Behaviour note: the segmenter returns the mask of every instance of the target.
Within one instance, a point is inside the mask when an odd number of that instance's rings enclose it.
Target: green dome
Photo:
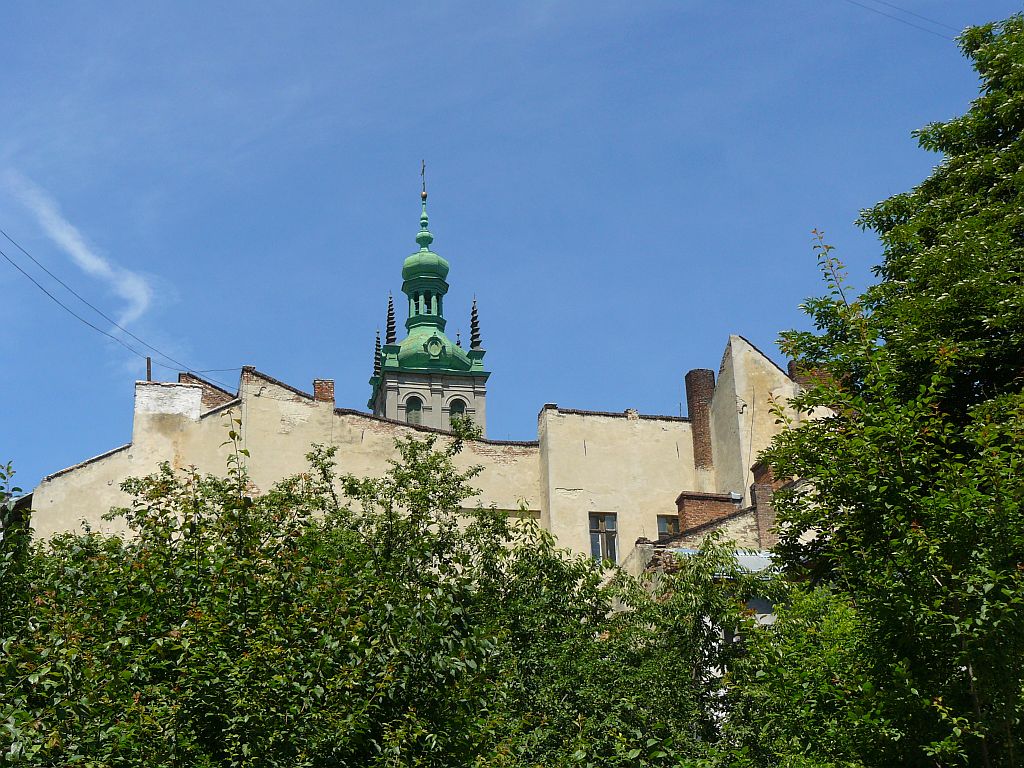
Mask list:
[[[403,265],[402,272],[403,280],[409,280],[418,277],[437,277],[443,280],[448,275],[449,265],[447,261],[437,254],[424,247],[419,251],[415,252],[406,259]]]
[[[433,327],[421,326],[411,330],[410,335],[401,341],[397,357],[399,366],[404,369],[430,369],[450,371],[470,371],[472,363],[465,351],[458,347],[442,332]]]

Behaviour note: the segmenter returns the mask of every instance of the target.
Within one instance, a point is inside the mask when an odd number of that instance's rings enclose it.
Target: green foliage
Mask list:
[[[20,510],[16,508],[16,501],[21,489],[13,485],[14,470],[10,462],[0,466],[0,586],[0,637],[6,636],[22,623],[25,615],[25,571],[31,532]]]
[[[943,399],[958,416],[975,400],[1018,390],[1024,367],[1024,148],[1024,17],[1017,15],[1006,20],[967,30],[960,39],[961,48],[981,77],[981,94],[965,115],[943,123],[933,123],[916,133],[922,148],[945,154],[941,163],[927,180],[910,192],[894,196],[863,212],[860,223],[880,235],[886,257],[877,272],[883,279],[865,295],[876,326],[889,348],[893,379],[909,397],[921,381],[929,380],[942,349],[957,349],[957,368],[946,372],[950,380]]]
[[[808,588],[798,584],[787,589],[787,600],[777,606],[774,624],[748,636],[745,655],[737,662],[730,676],[730,714],[725,737],[735,765],[753,768],[784,766],[876,766],[900,764],[893,746],[901,736],[886,719],[872,683],[873,654],[867,632],[848,597],[827,588]]]
[[[758,589],[757,581],[736,569],[730,546],[719,542],[681,563],[653,595],[625,576],[609,574],[590,558],[570,557],[530,520],[517,521],[490,509],[467,509],[477,468],[460,472],[454,462],[462,441],[438,436],[396,441],[399,457],[382,478],[360,478],[335,472],[332,448],[312,450],[309,470],[253,497],[234,428],[226,479],[162,470],[124,484],[133,504],[119,511],[132,533],[124,539],[88,531],[37,544],[24,558],[25,622],[5,629],[0,658],[0,763],[13,765],[170,766],[494,765],[507,766],[672,766],[707,753],[716,736],[723,669],[739,647],[723,641],[722,628],[745,628],[744,598]]]
[[[826,757],[875,765],[1015,765],[1024,747],[1024,456],[1024,278],[1024,176],[1024,18],[1016,17],[965,32],[960,43],[982,78],[982,94],[965,116],[919,131],[920,145],[946,155],[931,177],[912,191],[886,200],[862,214],[862,224],[878,233],[886,250],[879,283],[857,298],[845,287],[843,269],[819,234],[816,248],[830,294],[805,304],[816,331],[783,333],[782,348],[814,376],[815,384],[795,403],[798,410],[825,416],[781,435],[764,455],[779,476],[803,479],[774,499],[783,531],[781,552],[792,574],[828,583],[838,599],[849,603],[858,627],[853,646],[863,651],[837,679],[867,680],[872,695],[854,695],[836,722],[844,748]],[[803,755],[804,733],[798,722],[779,722],[769,742],[789,743]],[[860,710],[879,724],[879,741],[867,740],[847,719]],[[805,718],[815,723],[830,712],[827,698],[813,697]],[[819,682],[807,675],[808,687],[820,691]]]
[[[534,531],[509,552],[499,600],[491,602],[498,622],[508,634],[507,653],[501,657],[500,679],[504,681],[505,720],[496,754],[505,758],[496,765],[563,766],[678,766],[682,760],[696,760],[710,753],[717,738],[723,682],[721,672],[739,652],[740,646],[725,639],[723,629],[733,633],[747,629],[752,621],[744,605],[751,596],[763,594],[763,582],[737,567],[733,545],[712,537],[697,555],[678,560],[651,591],[621,574],[611,580],[582,558],[566,561],[546,532]],[[551,583],[551,573],[563,572],[559,585]]]
[[[821,335],[791,334],[784,341],[787,351],[824,369],[817,383],[795,403],[806,412],[827,406],[831,414],[783,433],[765,454],[779,476],[801,477],[803,483],[777,494],[775,503],[784,532],[780,549],[793,572],[828,581],[850,596],[857,608],[874,656],[871,677],[882,719],[902,737],[892,743],[902,765],[950,764],[1011,765],[1022,747],[1024,663],[1024,460],[1019,447],[1024,439],[1024,395],[1018,392],[975,403],[963,414],[955,411],[958,355],[949,349],[934,359],[932,375],[907,396],[900,352],[878,341],[878,327],[862,301],[848,301],[838,275],[841,270],[825,245],[819,255],[833,294],[810,305]]]

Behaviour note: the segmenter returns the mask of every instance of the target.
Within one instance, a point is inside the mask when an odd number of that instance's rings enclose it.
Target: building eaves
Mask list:
[[[131,442],[87,459],[81,462],[48,475],[43,478],[41,482],[44,482],[104,459],[119,452],[127,450],[131,447]]]
[[[423,425],[414,425],[403,421],[377,416],[369,412],[346,408],[334,408],[336,414],[356,416],[382,423],[390,424],[414,430],[420,432],[452,437],[454,433],[441,429]],[[505,446],[534,447],[539,446],[539,441],[527,441],[493,440],[484,438],[469,441],[488,445]]]
[[[783,370],[770,356],[766,354],[748,339],[740,334],[735,335],[742,340],[775,367],[781,373],[787,378],[791,378],[787,371]]]
[[[190,371],[186,371],[179,373],[179,383],[183,376],[193,379],[198,383],[218,391],[219,392],[232,398],[238,398],[238,392],[232,392],[217,384]]]
[[[566,408],[562,408],[554,404],[548,404],[544,405],[541,411],[546,410],[554,410],[561,414],[567,415],[609,417],[616,418],[630,418],[629,412],[612,412]],[[650,414],[637,414],[636,418],[643,420],[653,420],[677,422],[690,423],[690,417]]]
[[[203,419],[234,407],[241,404],[241,397],[235,397],[233,399],[215,407],[201,414],[200,419]]]
[[[242,371],[243,375],[247,373],[275,385],[287,390],[298,396],[311,401],[315,399],[313,395],[298,389],[282,381],[262,372],[251,366],[243,366]]]

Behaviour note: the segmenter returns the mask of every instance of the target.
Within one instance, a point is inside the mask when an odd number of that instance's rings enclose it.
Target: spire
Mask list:
[[[425,161],[421,161],[421,205],[420,230],[416,238],[416,242],[421,246],[421,250],[426,251],[434,239],[428,228],[427,199],[427,194],[425,180]]]
[[[480,332],[479,319],[476,299],[474,296],[471,312],[471,338],[470,349],[476,350],[482,348]]]
[[[394,303],[392,294],[389,291],[387,314],[385,344],[396,344],[396,324]]]
[[[376,334],[373,375],[378,378],[381,374],[381,361],[382,357],[381,350],[381,344],[380,331],[378,328]]]

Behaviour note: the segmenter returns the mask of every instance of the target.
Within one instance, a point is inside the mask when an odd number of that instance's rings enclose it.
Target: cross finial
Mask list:
[[[427,194],[425,180],[425,160],[421,160],[421,181],[422,185],[421,198],[420,232],[417,236],[416,240],[420,245],[422,250],[427,250],[433,238],[428,229],[427,200]]]

